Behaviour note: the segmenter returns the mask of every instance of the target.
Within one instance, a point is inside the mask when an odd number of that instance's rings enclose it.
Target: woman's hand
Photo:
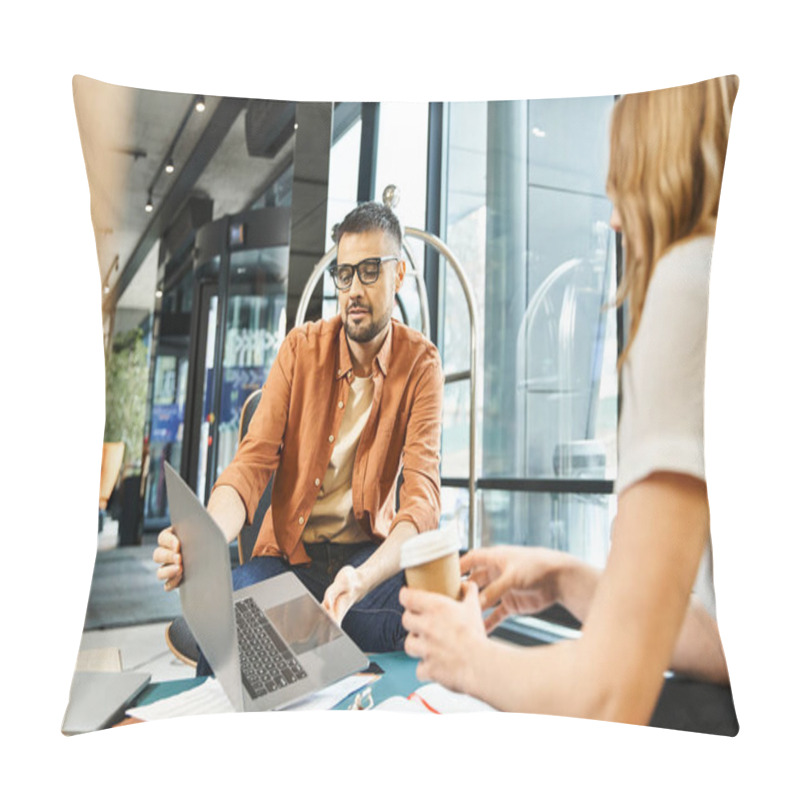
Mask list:
[[[466,580],[463,585],[462,598],[459,602],[437,593],[403,587],[399,596],[400,603],[406,608],[401,621],[408,632],[405,643],[405,650],[408,655],[420,659],[417,669],[417,678],[421,681],[435,681],[455,691],[471,693],[473,672],[478,660],[479,652],[488,640],[483,625],[477,585]]]
[[[544,548],[498,546],[468,552],[460,560],[462,574],[467,574],[480,590],[479,598],[481,610],[485,610],[497,606],[485,620],[486,631],[491,632],[502,620],[511,615],[538,613],[560,600],[560,580],[562,571],[575,560],[567,554]]]

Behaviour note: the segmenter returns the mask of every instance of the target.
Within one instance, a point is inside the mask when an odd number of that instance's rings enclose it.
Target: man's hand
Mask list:
[[[472,693],[471,674],[476,654],[488,640],[482,619],[477,585],[466,580],[462,585],[462,597],[460,602],[440,594],[404,587],[400,590],[399,601],[406,608],[401,620],[408,633],[405,643],[405,650],[408,655],[420,659],[417,669],[417,678],[421,681],[435,681],[455,691]]]
[[[158,545],[153,554],[153,560],[161,565],[156,574],[159,579],[165,581],[164,586],[165,591],[172,590],[180,584],[183,575],[182,558],[180,550],[180,542],[170,526],[160,532],[157,541]]]
[[[358,570],[350,565],[346,565],[340,569],[331,585],[327,589],[323,598],[323,607],[332,619],[339,625],[350,608],[364,596],[364,582]]]

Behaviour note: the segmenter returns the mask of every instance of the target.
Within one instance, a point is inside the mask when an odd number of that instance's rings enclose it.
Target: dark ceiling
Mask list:
[[[74,82],[76,112],[91,194],[92,216],[106,311],[118,300],[118,308],[149,310],[153,309],[159,239],[191,196],[201,195],[212,199],[214,218],[244,210],[291,161],[294,138],[285,107],[291,104],[205,96],[205,110],[197,112],[193,95],[120,87],[77,76]],[[175,170],[168,174],[163,168],[171,154]],[[153,209],[148,213],[145,208],[151,186]],[[263,134],[254,147],[254,132]]]

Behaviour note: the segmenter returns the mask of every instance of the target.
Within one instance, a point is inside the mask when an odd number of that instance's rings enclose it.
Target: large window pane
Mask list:
[[[334,243],[330,235],[334,225],[340,222],[356,204],[358,184],[359,165],[361,138],[361,122],[360,117],[349,129],[345,131],[331,147],[329,172],[328,203],[325,246],[326,252]],[[337,293],[332,280],[326,270],[323,276],[323,294],[322,317],[328,318],[338,313]]]
[[[334,243],[329,235],[333,225],[341,221],[346,214],[356,205],[361,137],[361,122],[359,118],[331,147],[329,171],[328,198],[328,206],[326,228],[326,250]]]
[[[482,548],[497,545],[519,545],[548,547],[570,552],[593,566],[604,567],[610,544],[610,531],[617,508],[616,496],[599,494],[533,493],[493,490],[479,490],[477,494],[477,534]],[[441,491],[442,507],[440,527],[453,527],[458,534],[461,548],[468,549],[468,490],[464,488],[443,487]]]
[[[529,181],[531,185],[545,186],[583,193],[605,196],[609,126],[609,114],[613,99],[609,97],[529,100]]]
[[[516,396],[514,424],[518,434],[513,473],[519,477],[569,477],[614,478],[615,472],[616,389],[612,381],[613,402],[604,406],[604,415],[599,420],[601,379],[604,374],[614,373],[616,354],[616,313],[610,304],[615,286],[614,237],[607,223],[611,208],[605,198],[555,190],[530,188],[528,198],[528,239],[530,247],[526,280],[528,301],[516,335],[515,348],[514,392]],[[591,469],[584,468],[580,476],[564,457],[575,449],[591,461]],[[510,390],[509,382],[492,385],[497,392]]]
[[[517,479],[612,480],[616,476],[617,359],[615,237],[608,224],[611,208],[604,192],[607,167],[608,127],[613,97],[559,100],[448,104],[446,111],[444,165],[445,240],[465,267],[479,306],[478,358],[482,375],[478,388],[480,477],[512,481]],[[528,491],[480,491],[479,534],[483,545],[502,542],[539,544],[568,550],[599,565],[604,562],[614,501],[612,495]],[[469,367],[469,333],[465,302],[454,275],[440,275],[438,342],[447,373]],[[449,384],[445,391],[442,475],[446,478],[466,477],[465,440],[468,430],[468,384]],[[466,490],[447,490],[456,497]]]
[[[399,201],[394,210],[404,227],[425,228],[427,151],[428,104],[413,102],[380,103],[374,201],[382,202],[384,189],[390,184],[397,187]],[[395,316],[417,330],[421,328],[421,312],[418,288],[412,270],[414,266],[422,272],[424,265],[424,245],[417,239],[409,238],[405,241],[410,251],[407,255],[407,275],[399,296],[399,304]]]
[[[609,547],[611,525],[616,512],[616,495],[549,493],[532,493],[485,490],[478,493],[480,542],[483,547],[506,544],[548,547],[566,551],[597,567],[604,566]]]
[[[467,478],[469,474],[469,417],[470,385],[468,379],[445,384],[443,402],[442,449],[441,474],[450,477]]]
[[[444,158],[445,188],[442,201],[444,213],[443,237],[460,264],[472,288],[476,306],[477,325],[476,354],[479,367],[476,390],[477,435],[476,454],[479,475],[481,471],[482,453],[480,429],[483,416],[483,381],[484,343],[486,251],[486,143],[487,103],[483,102],[451,103],[446,108],[446,125],[447,135]],[[439,326],[438,343],[446,375],[467,370],[470,365],[470,333],[468,309],[463,290],[457,277],[444,259],[440,259]],[[466,477],[468,473],[469,384],[466,380],[446,387],[443,420],[443,458],[442,475],[449,477]]]

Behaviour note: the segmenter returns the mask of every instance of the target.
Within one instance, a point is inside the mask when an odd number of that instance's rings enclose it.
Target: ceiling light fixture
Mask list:
[[[173,154],[178,141],[182,134],[194,110],[201,111],[205,110],[205,97],[201,95],[194,95],[184,114],[184,116],[180,124],[166,150],[166,154],[147,189],[147,202],[145,206],[146,213],[151,213],[154,209],[152,197],[157,182],[163,172],[170,174],[175,173],[175,166],[173,158]],[[163,195],[162,200],[167,199],[167,195]]]

